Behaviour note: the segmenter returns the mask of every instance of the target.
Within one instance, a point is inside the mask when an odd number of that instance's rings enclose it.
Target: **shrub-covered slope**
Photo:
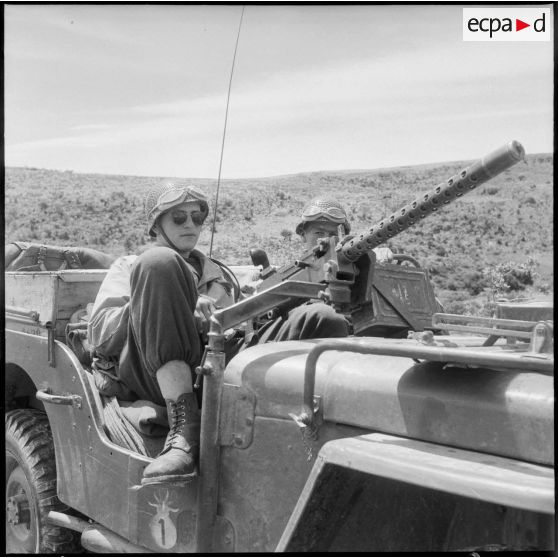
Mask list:
[[[526,286],[537,295],[547,295],[552,291],[553,213],[553,160],[550,154],[527,156],[527,164],[521,163],[389,241],[387,245],[394,251],[413,255],[429,270],[438,294],[448,309],[456,311],[483,310],[488,295],[516,296]],[[284,264],[302,252],[302,244],[293,232],[302,207],[312,196],[335,195],[347,208],[354,232],[364,232],[370,226],[458,172],[471,162],[450,163],[363,171],[316,172],[257,179],[224,180],[221,184],[212,256],[231,264],[249,264],[249,248],[264,247],[273,263]],[[158,178],[88,174],[30,168],[6,168],[5,210],[6,240],[29,240],[62,245],[85,245],[118,255],[134,251],[146,241],[142,204],[145,192]],[[214,200],[216,180],[185,179],[202,187]],[[202,234],[199,247],[208,250],[213,208],[206,229]]]

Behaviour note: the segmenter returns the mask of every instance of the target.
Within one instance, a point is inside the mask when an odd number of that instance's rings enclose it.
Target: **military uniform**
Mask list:
[[[211,297],[215,302],[216,307],[226,307],[233,303],[232,287],[224,277],[220,267],[200,252],[194,249],[186,260],[175,251],[167,247],[155,246],[138,256],[124,256],[114,262],[101,286],[92,310],[88,328],[88,338],[96,353],[104,359],[116,361],[118,365],[112,375],[116,377],[118,385],[108,381],[105,388],[98,386],[108,395],[116,395],[119,399],[133,401],[139,399],[149,400],[164,406],[165,402],[156,379],[156,372],[165,363],[174,360],[185,361],[193,369],[201,360],[202,346],[194,315],[199,294]]]

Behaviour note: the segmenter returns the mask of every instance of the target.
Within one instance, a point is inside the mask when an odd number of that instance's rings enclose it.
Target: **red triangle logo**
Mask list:
[[[516,18],[516,31],[519,31],[528,27],[530,27],[530,24],[526,23],[525,22],[521,20]]]

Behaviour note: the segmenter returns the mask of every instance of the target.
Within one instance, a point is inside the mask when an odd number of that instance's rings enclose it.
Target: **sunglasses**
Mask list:
[[[190,214],[183,212],[172,213],[172,219],[174,224],[179,226],[183,225],[187,222],[189,217],[190,217],[192,221],[195,226],[201,226],[205,219],[203,212],[194,212]]]

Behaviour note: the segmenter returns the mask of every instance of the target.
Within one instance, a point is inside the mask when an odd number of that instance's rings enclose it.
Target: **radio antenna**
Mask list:
[[[235,46],[232,63],[227,96],[226,108],[221,150],[218,175],[216,193],[214,206],[213,219],[209,252],[209,257],[211,257],[216,223],[216,219],[220,186],[222,166],[228,117],[230,97],[236,57],[244,13],[245,6],[243,5],[239,23]]]

